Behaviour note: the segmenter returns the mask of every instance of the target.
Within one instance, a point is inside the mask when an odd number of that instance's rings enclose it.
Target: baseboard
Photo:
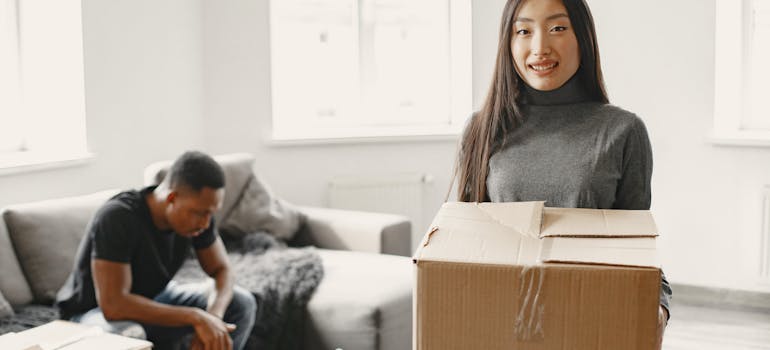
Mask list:
[[[770,293],[756,292],[716,288],[697,286],[678,284],[672,284],[671,286],[673,293],[672,303],[720,308],[766,312],[770,312]]]

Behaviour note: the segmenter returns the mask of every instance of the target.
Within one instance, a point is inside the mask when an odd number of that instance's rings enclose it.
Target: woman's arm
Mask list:
[[[622,170],[621,177],[617,185],[613,208],[617,209],[642,210],[646,210],[650,208],[651,198],[651,179],[653,163],[651,146],[646,128],[642,120],[635,116],[634,119],[629,127],[623,150],[622,159]]]
[[[647,130],[642,120],[635,117],[629,128],[623,152],[622,169],[622,175],[617,187],[614,209],[649,210],[651,202],[651,179],[653,162],[652,157],[652,150]],[[664,274],[661,270],[660,309],[659,330],[662,340],[662,332],[670,317],[670,302],[672,290]]]

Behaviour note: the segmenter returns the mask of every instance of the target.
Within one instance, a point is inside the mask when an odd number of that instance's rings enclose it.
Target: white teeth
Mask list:
[[[551,69],[555,67],[557,63],[553,63],[549,65],[530,65],[530,67],[537,71],[543,71]]]

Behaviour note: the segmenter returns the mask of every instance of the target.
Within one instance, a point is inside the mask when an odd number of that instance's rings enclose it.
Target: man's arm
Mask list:
[[[227,257],[225,248],[220,238],[217,237],[214,243],[207,247],[196,251],[199,263],[205,272],[216,281],[216,293],[214,301],[208,307],[207,311],[221,319],[232,299],[234,279]]]
[[[107,320],[130,320],[162,326],[192,326],[200,340],[206,345],[206,349],[231,349],[231,340],[228,333],[235,329],[233,325],[229,325],[205,311],[193,307],[165,305],[139,295],[130,293],[132,281],[132,276],[129,264],[115,262],[94,258],[91,263],[98,304]]]
[[[172,306],[156,302],[142,296],[130,293],[132,282],[132,276],[129,264],[115,262],[94,258],[92,262],[93,279],[98,303],[104,315],[107,320],[130,320],[163,326],[183,326],[192,325],[199,316],[196,313],[195,308],[187,307]]]

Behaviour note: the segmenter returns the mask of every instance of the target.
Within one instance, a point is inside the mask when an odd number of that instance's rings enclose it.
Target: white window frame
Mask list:
[[[750,51],[752,43],[751,32],[751,8],[753,0],[716,0],[715,47],[715,69],[714,122],[712,133],[709,138],[712,143],[719,145],[752,146],[770,146],[770,130],[746,128],[744,124],[748,117],[751,102],[748,97],[751,95],[749,77],[751,73]]]
[[[20,115],[21,93],[21,81],[19,55],[18,14],[18,0],[0,0],[0,77],[4,77],[0,82],[0,97],[2,101],[0,105],[0,147],[0,154],[18,150],[23,148],[23,137],[15,133],[15,129],[8,128],[8,124],[17,122]]]
[[[370,125],[304,129],[285,121],[276,105],[276,96],[272,93],[272,134],[269,142],[274,144],[317,143],[371,142],[421,139],[425,140],[455,138],[461,133],[467,119],[472,111],[472,66],[471,21],[471,0],[447,0],[449,4],[450,40],[450,98],[449,115],[445,122],[432,124]],[[271,47],[277,39],[275,33],[271,29]],[[276,78],[273,72],[271,82],[273,90],[276,85]],[[271,59],[276,60],[275,53],[271,48]],[[271,22],[273,17],[271,5]]]
[[[13,128],[23,136],[17,149],[0,150],[0,175],[80,164],[94,156],[88,152],[86,130],[82,16],[82,0],[0,0],[14,8],[13,20],[15,28],[15,54],[18,67],[10,70],[17,72],[18,90],[16,107],[11,108]]]

